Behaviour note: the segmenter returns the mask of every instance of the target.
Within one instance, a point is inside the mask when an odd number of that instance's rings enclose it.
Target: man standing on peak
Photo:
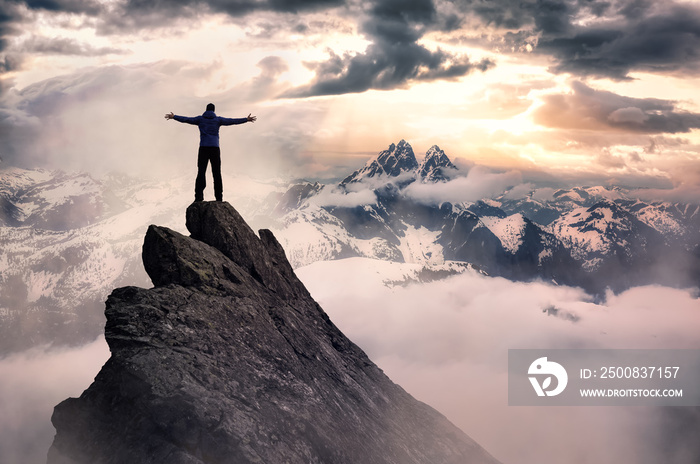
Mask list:
[[[221,173],[221,160],[219,142],[219,126],[224,126],[255,122],[257,118],[250,114],[245,118],[228,118],[220,117],[215,114],[215,106],[212,102],[206,106],[206,110],[201,116],[187,117],[175,115],[171,112],[165,115],[166,120],[174,119],[179,122],[198,125],[200,133],[200,143],[197,162],[198,172],[195,183],[195,201],[203,201],[203,192],[206,186],[206,171],[208,163],[211,162],[215,197],[218,202],[223,200],[223,189]]]

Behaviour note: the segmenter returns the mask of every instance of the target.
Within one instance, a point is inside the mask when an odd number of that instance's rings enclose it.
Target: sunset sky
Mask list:
[[[479,164],[498,171],[517,172],[523,183],[613,184],[659,189],[672,198],[700,198],[700,87],[697,79],[700,57],[700,2],[625,0],[470,0],[458,1],[428,0],[179,0],[11,0],[0,3],[0,125],[2,166],[46,167],[102,173],[112,170],[160,176],[192,171],[198,139],[195,128],[162,118],[167,111],[191,117],[202,113],[207,102],[215,102],[219,115],[231,117],[258,115],[257,123],[221,129],[224,171],[260,177],[331,179],[345,176],[388,145],[406,138],[419,158],[436,143],[464,170]]]

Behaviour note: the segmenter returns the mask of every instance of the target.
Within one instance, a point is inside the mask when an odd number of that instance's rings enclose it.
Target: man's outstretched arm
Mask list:
[[[173,119],[179,122],[187,123],[191,124],[198,125],[199,121],[199,117],[187,117],[175,115],[171,112],[166,114],[165,115],[165,119],[168,120]]]
[[[248,122],[255,122],[257,118],[256,116],[252,116],[250,113],[247,117],[243,118],[229,118],[219,117],[219,121],[220,120],[222,125],[229,125],[242,124]]]

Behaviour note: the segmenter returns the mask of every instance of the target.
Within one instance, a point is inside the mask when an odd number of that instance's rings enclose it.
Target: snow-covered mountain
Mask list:
[[[513,199],[509,191],[497,198],[486,198],[477,202],[443,203],[420,201],[407,194],[410,183],[432,184],[443,183],[460,176],[459,171],[438,146],[430,147],[422,162],[417,162],[410,144],[403,140],[383,151],[337,185],[292,186],[290,192],[304,191],[304,199],[276,207],[276,211],[286,211],[273,227],[296,267],[318,261],[356,256],[407,262],[436,263],[453,260],[471,263],[490,274],[516,279],[542,278],[584,287],[592,292],[601,292],[607,287],[618,290],[634,285],[656,282],[679,285],[697,285],[700,274],[700,207],[696,205],[641,201],[625,188],[579,187],[555,191],[533,189],[528,195]],[[320,201],[324,191],[331,189],[349,195],[365,188],[373,192],[372,201],[348,205],[341,201]]]
[[[344,179],[340,185],[344,185],[382,176],[397,178],[404,174],[413,172],[418,166],[416,158],[412,148],[405,140],[401,140],[398,144],[391,144],[388,149],[380,152],[377,157],[369,160],[364,167],[356,171]]]
[[[451,176],[456,174],[457,169],[447,156],[444,151],[440,149],[437,145],[433,145],[426,153],[425,157],[418,167],[416,171],[417,178],[424,182],[447,181]]]
[[[558,190],[535,188],[526,195],[515,196],[510,192],[473,202],[439,202],[423,200],[410,194],[410,188],[464,188],[465,173],[459,171],[440,147],[432,146],[419,163],[409,143],[403,140],[380,153],[339,183],[257,181],[242,178],[224,179],[226,195],[252,226],[272,229],[295,268],[326,260],[361,257],[414,264],[423,270],[420,279],[474,268],[486,274],[520,280],[541,279],[581,287],[600,295],[609,287],[616,290],[649,283],[683,286],[700,285],[700,205],[640,200],[633,192],[617,187],[580,187]],[[93,338],[103,329],[103,303],[111,289],[124,285],[150,286],[139,257],[145,231],[152,222],[184,232],[184,211],[193,198],[191,176],[159,182],[113,175],[98,179],[85,174],[9,168],[0,172],[0,354],[44,343],[78,344]]]
[[[659,232],[638,219],[633,215],[610,200],[603,200],[588,208],[580,207],[565,213],[550,225],[550,231],[566,244],[571,251],[574,258],[581,262],[586,270],[597,270],[603,261],[613,256],[622,262],[631,261],[641,256],[645,256],[651,253],[651,248],[663,242],[663,237]]]

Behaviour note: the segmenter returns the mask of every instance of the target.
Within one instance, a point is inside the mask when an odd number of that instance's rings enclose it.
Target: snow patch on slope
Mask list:
[[[13,195],[20,191],[35,185],[47,182],[56,176],[56,172],[41,169],[33,170],[25,170],[20,168],[10,167],[4,169],[0,169],[0,194]]]
[[[437,241],[440,231],[432,231],[422,226],[418,228],[406,224],[404,235],[399,237],[400,241],[399,249],[403,256],[405,262],[410,263],[423,263],[438,264],[444,262],[442,246]]]
[[[612,252],[614,247],[625,250],[629,245],[626,239],[626,234],[631,232],[633,226],[628,219],[621,217],[616,217],[613,210],[615,206],[611,204],[593,208],[577,208],[570,212],[563,215],[556,221],[550,225],[550,231],[562,241],[571,251],[573,257],[582,262],[584,268],[590,271],[597,268],[602,261],[602,257]]]
[[[522,214],[514,214],[505,218],[500,218],[492,216],[480,218],[484,225],[490,229],[499,239],[503,247],[511,253],[515,253],[523,243],[523,236],[526,223]]]
[[[605,187],[601,186],[596,186],[584,189],[588,194],[599,199],[616,200],[625,198],[621,191],[614,189],[609,189]]]
[[[665,235],[669,235],[675,237],[681,237],[687,233],[686,228],[668,212],[665,208],[654,205],[647,205],[635,212],[635,216],[641,221]]]
[[[609,210],[604,210],[602,219],[589,220],[588,215],[587,208],[582,207],[565,214],[551,226],[552,233],[562,240],[571,245],[572,252],[578,259],[582,259],[586,253],[593,252],[605,252],[608,248],[604,233],[607,228],[606,219],[612,219],[612,212]],[[583,231],[580,227],[585,223],[587,226]]]
[[[387,240],[377,237],[366,239],[360,239],[352,236],[344,226],[342,222],[324,209],[314,205],[310,205],[304,209],[291,212],[285,216],[283,222],[279,228],[272,228],[273,232],[283,246],[290,264],[295,268],[307,265],[317,261],[322,261],[355,256],[362,256],[393,261],[400,261],[401,257],[395,246],[391,245]]]

